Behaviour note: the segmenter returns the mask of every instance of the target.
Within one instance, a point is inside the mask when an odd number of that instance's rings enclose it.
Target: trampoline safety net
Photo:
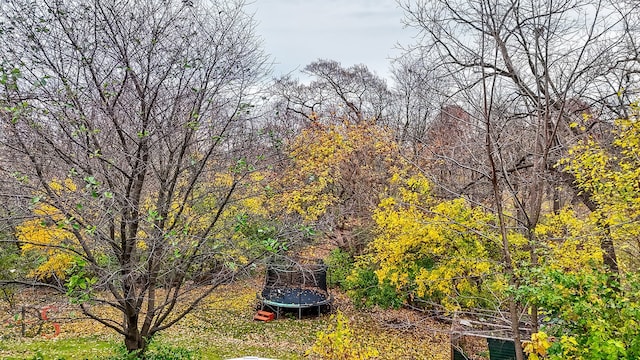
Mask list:
[[[318,315],[321,311],[321,308],[330,304],[332,300],[328,293],[327,284],[327,266],[321,262],[310,264],[303,264],[290,260],[283,262],[269,264],[267,268],[264,288],[261,293],[262,307],[266,306],[274,308],[278,311],[281,309],[298,309],[299,317],[302,317],[302,308],[318,308]]]
[[[286,265],[278,264],[272,264],[268,266],[265,282],[265,288],[300,288],[304,289],[311,288],[315,288],[323,291],[327,291],[327,266],[323,264],[299,264],[291,263]]]

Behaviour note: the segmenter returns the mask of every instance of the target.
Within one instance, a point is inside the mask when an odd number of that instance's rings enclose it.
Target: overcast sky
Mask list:
[[[274,62],[274,76],[291,72],[298,76],[305,65],[320,58],[339,61],[344,68],[357,64],[364,64],[380,76],[389,78],[390,58],[398,56],[401,52],[395,48],[398,43],[406,45],[412,42],[413,30],[404,28],[402,22],[403,14],[395,0],[255,0],[249,5],[248,12],[253,13],[258,24],[257,31],[264,41],[264,46]]]

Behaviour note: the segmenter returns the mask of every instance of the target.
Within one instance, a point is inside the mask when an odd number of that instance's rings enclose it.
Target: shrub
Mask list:
[[[152,340],[143,356],[140,356],[136,353],[129,353],[124,346],[120,346],[117,350],[116,354],[107,360],[135,360],[139,359],[150,360],[191,360],[200,358],[196,352],[192,350],[161,343],[157,341]]]
[[[391,284],[389,280],[380,281],[374,270],[372,262],[366,256],[362,256],[354,266],[354,268],[345,281],[345,287],[349,296],[353,301],[356,307],[363,308],[370,307],[377,305],[386,308],[400,308],[407,299],[407,292],[399,292],[394,285]]]
[[[352,271],[354,266],[354,258],[347,252],[338,248],[333,250],[325,260],[325,262],[328,266],[328,282],[329,286],[333,287],[337,286],[345,290],[346,280],[348,276]]]
[[[534,300],[540,307],[545,323],[537,337],[548,335],[556,339],[548,349],[550,359],[578,358],[583,359],[638,359],[640,355],[640,325],[638,321],[640,317],[640,276],[636,273],[617,276],[594,269],[584,269],[580,272],[568,273],[557,270],[538,271],[536,281],[518,288],[517,295],[523,299]]]

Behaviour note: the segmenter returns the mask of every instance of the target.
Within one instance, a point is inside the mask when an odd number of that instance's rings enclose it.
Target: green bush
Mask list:
[[[515,292],[520,301],[532,301],[538,304],[546,322],[541,331],[556,339],[548,350],[550,359],[558,359],[573,358],[598,360],[603,359],[640,359],[640,280],[640,273],[631,273],[620,275],[603,272],[598,269],[586,269],[573,273],[568,273],[552,269],[546,269],[542,271],[536,271],[532,281],[523,283]]]
[[[348,276],[353,270],[354,266],[354,259],[349,253],[337,248],[333,250],[325,260],[325,262],[328,266],[328,283],[330,287],[339,287],[345,290],[345,283]]]
[[[108,358],[108,360],[135,360],[139,359],[150,360],[188,360],[199,359],[197,352],[186,348],[174,346],[157,342],[158,341],[152,341],[149,345],[149,347],[142,357],[141,357],[134,353],[129,353],[124,346],[120,346],[114,356]]]
[[[40,351],[37,351],[35,355],[28,359],[31,360],[44,360],[45,358]]]
[[[398,308],[402,306],[407,299],[407,292],[401,293],[387,280],[381,283],[378,278],[371,263],[363,258],[354,266],[354,268],[345,281],[345,287],[349,296],[353,301],[356,307],[362,308],[371,307],[377,305],[386,308]]]
[[[158,344],[145,355],[145,360],[190,360],[194,359],[199,358],[195,352],[186,348],[170,346],[165,344]]]

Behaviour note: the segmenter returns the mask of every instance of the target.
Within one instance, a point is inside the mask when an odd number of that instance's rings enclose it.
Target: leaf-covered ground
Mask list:
[[[261,287],[260,279],[233,283],[222,287],[199,308],[177,325],[162,333],[156,340],[164,345],[194,350],[202,359],[221,359],[244,356],[259,356],[285,360],[305,358],[305,351],[313,345],[318,332],[326,329],[332,320],[330,316],[310,317],[300,320],[285,316],[275,321],[265,323],[252,320],[256,307],[256,293]],[[86,319],[62,298],[40,291],[30,290],[14,295],[12,310],[6,301],[1,301],[0,359],[98,359],[108,357],[117,352],[121,339],[106,328]],[[379,359],[450,359],[448,335],[433,330],[441,326],[420,318],[419,314],[404,310],[374,310],[363,312],[356,310],[343,295],[334,293],[336,298],[335,307],[348,317],[357,340],[368,346],[376,348],[380,354]],[[60,335],[51,339],[40,336],[25,338],[20,336],[21,325],[14,319],[22,304],[29,304],[38,307],[55,304],[56,308],[48,313],[60,325]],[[52,334],[54,329],[50,327],[43,331]]]

